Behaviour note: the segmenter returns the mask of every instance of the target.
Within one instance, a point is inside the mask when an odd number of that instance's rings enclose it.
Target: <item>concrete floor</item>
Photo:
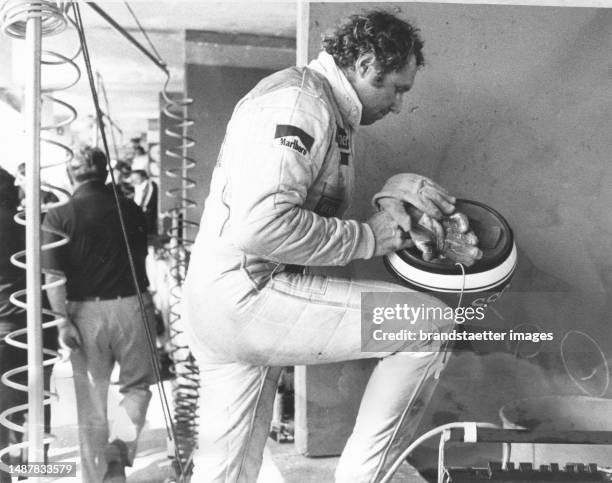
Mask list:
[[[565,377],[558,380],[528,361],[505,354],[475,354],[468,352],[455,354],[443,373],[431,403],[428,407],[419,434],[433,427],[452,421],[486,421],[500,424],[499,409],[510,401],[527,396],[544,396],[552,394],[570,394]],[[332,481],[338,457],[309,458],[299,454],[292,443],[278,443],[269,438],[258,483],[323,483]],[[153,387],[153,397],[140,441],[139,450],[134,466],[127,471],[129,483],[162,483],[172,481],[174,474],[168,454],[163,414],[157,389]],[[51,460],[79,462],[75,399],[69,363],[56,364],[52,384],[59,398],[52,403],[52,431],[57,437],[50,450]],[[484,466],[490,461],[500,461],[502,445],[483,445],[455,444],[448,450],[447,463],[452,466]],[[411,458],[411,462],[420,469],[436,467],[438,439],[433,438],[421,445]],[[406,463],[392,481],[398,483],[422,483],[427,481]],[[109,415],[119,402],[118,386],[111,386],[109,397]],[[548,462],[567,463],[567,454],[554,454],[546,458]],[[591,454],[579,455],[574,452],[577,461],[590,462]],[[612,462],[612,446],[609,451],[601,464]],[[567,418],[561,413],[558,417],[559,425]],[[170,384],[166,381],[165,387],[170,394]],[[612,404],[606,406],[608,412],[612,411]],[[78,473],[76,481],[81,481]]]
[[[293,443],[278,443],[269,438],[264,455],[264,459],[258,483],[313,483],[332,482],[338,457],[310,458],[298,454]],[[156,388],[152,388],[153,396],[147,416],[147,421],[140,438],[138,454],[133,467],[127,469],[128,483],[162,483],[171,481],[175,475],[168,457],[167,438],[160,398]],[[52,386],[59,397],[52,402],[52,431],[56,438],[50,449],[50,457],[52,461],[77,462],[77,474],[76,481],[81,481],[76,417],[77,413],[70,364],[61,362],[55,366],[52,381]],[[427,481],[408,465],[404,465],[397,474],[393,481],[407,483],[421,483]],[[109,415],[120,399],[117,386],[111,385],[109,397]],[[60,477],[39,480],[43,482],[60,482]],[[170,394],[170,384],[165,382],[166,391]]]

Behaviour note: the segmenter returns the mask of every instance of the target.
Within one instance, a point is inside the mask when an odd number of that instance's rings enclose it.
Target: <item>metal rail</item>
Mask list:
[[[44,404],[44,390],[42,340],[42,318],[40,228],[41,209],[40,204],[40,165],[41,77],[42,33],[41,18],[32,16],[26,22],[26,48],[30,54],[26,77],[24,111],[26,134],[26,146],[29,151],[27,157],[31,161],[26,163],[26,237],[26,274],[27,285],[28,375],[28,423],[29,461],[44,462]]]

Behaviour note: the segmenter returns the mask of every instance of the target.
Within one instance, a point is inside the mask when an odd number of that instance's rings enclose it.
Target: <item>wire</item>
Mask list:
[[[391,479],[406,458],[421,444],[428,439],[449,429],[464,428],[468,425],[476,426],[478,428],[488,428],[499,429],[499,426],[488,422],[456,422],[454,423],[450,423],[439,426],[423,434],[412,443],[397,457],[394,463],[380,481],[380,483],[389,483]]]
[[[195,123],[187,117],[186,110],[194,101],[187,97],[178,98],[169,93],[170,73],[165,62],[153,44],[150,38],[128,3],[124,2],[154,54],[148,51],[101,9],[91,2],[86,3],[99,14],[165,72],[167,78],[162,91],[165,104],[163,112],[174,124],[165,129],[165,134],[170,138],[177,141],[177,145],[164,150],[165,155],[181,163],[181,167],[166,169],[166,175],[181,180],[181,187],[167,190],[166,195],[176,199],[177,204],[170,212],[174,220],[168,234],[171,240],[170,254],[174,263],[170,271],[173,282],[169,292],[173,300],[170,306],[170,318],[169,322],[170,346],[169,352],[173,365],[174,380],[173,384],[174,410],[173,440],[169,437],[169,446],[177,461],[181,480],[185,479],[192,463],[193,451],[197,444],[197,411],[199,395],[199,370],[180,327],[180,314],[176,307],[179,303],[184,275],[187,267],[188,255],[187,246],[194,243],[188,236],[189,229],[198,228],[199,224],[187,219],[187,210],[197,204],[187,197],[187,191],[196,185],[195,181],[187,176],[187,171],[196,165],[195,160],[187,155],[187,151],[196,142],[186,134],[186,130]]]
[[[592,397],[602,397],[607,393],[610,382],[610,372],[608,362],[603,351],[597,342],[590,336],[584,332],[576,330],[569,330],[564,336],[561,342],[560,347],[561,358],[566,372],[574,384],[585,394]],[[565,345],[567,340],[570,335],[581,335],[592,343],[598,351],[603,361],[603,367],[605,370],[605,383],[600,393],[594,394],[586,388],[580,381],[591,379],[596,373],[599,367],[595,367],[589,376],[579,378],[574,376],[570,370],[565,355]]]
[[[451,341],[446,341],[439,350],[443,355],[442,360],[439,366],[434,375],[434,379],[439,379],[442,370],[445,365],[447,358],[450,346],[451,346]],[[458,262],[454,264],[459,266],[462,272],[462,285],[461,290],[459,294],[459,299],[456,308],[460,308],[462,303],[463,296],[465,291],[466,277],[466,273],[464,265]]]
[[[113,192],[128,258],[130,269],[140,308],[141,320],[143,324],[150,350],[150,355],[156,378],[156,383],[162,402],[162,407],[168,438],[174,441],[174,425],[170,416],[170,409],[167,396],[164,389],[155,350],[155,345],[148,322],[145,308],[137,277],[133,258],[122,212],[120,208],[120,202],[116,183],[110,161],[109,149],[94,79],[82,20],[79,5],[75,2],[72,6],[82,47],[89,83],[97,119],[110,173]],[[178,464],[181,474],[183,470],[181,462],[176,453]]]
[[[159,53],[150,39],[147,33],[141,24],[134,12],[126,0],[124,3],[135,21],[139,28],[141,32],[147,41],[150,47],[153,51],[159,62],[165,64],[165,63],[162,57]]]
[[[544,348],[544,344],[541,340],[538,347],[533,351],[535,352],[529,354],[525,354],[521,352],[521,341],[517,341],[514,351],[510,340],[506,340],[506,345],[507,349],[512,352],[512,355],[516,357],[521,357],[525,359],[529,359],[533,358],[537,356],[541,353]],[[513,326],[511,331],[517,332],[517,329],[524,328],[532,329],[532,333],[537,331],[542,332],[545,330],[542,327],[536,324],[526,323],[520,323],[520,324]]]
[[[180,162],[180,167],[164,170],[167,176],[180,180],[180,186],[166,191],[166,195],[176,200],[176,206],[169,211],[172,218],[172,227],[167,231],[171,241],[169,253],[173,262],[170,272],[172,283],[169,292],[171,297],[169,315],[169,352],[173,365],[172,371],[175,377],[173,383],[175,435],[173,450],[181,459],[184,470],[180,475],[184,478],[191,468],[194,450],[197,445],[197,435],[198,429],[197,412],[199,396],[199,369],[186,340],[180,325],[181,315],[177,307],[180,303],[188,259],[187,247],[193,244],[193,240],[189,236],[190,229],[199,227],[199,224],[187,219],[187,209],[197,205],[195,201],[188,198],[187,191],[196,186],[196,181],[187,175],[187,171],[196,165],[195,160],[188,155],[187,151],[195,145],[195,140],[187,136],[187,129],[196,123],[187,114],[187,107],[194,102],[191,98],[174,96],[169,92],[170,72],[166,70],[166,80],[162,92],[165,103],[162,112],[172,124],[165,129],[164,134],[176,142],[175,146],[165,148],[164,154],[174,160]],[[159,64],[168,65],[159,53],[128,2],[124,2],[142,34],[157,57]]]
[[[112,118],[110,110],[110,105],[107,94],[104,82],[102,75],[98,72],[96,72],[96,78],[98,82],[98,87],[102,95],[105,105],[107,111],[102,114],[108,121],[110,125],[110,130],[111,138],[116,159],[119,159],[118,145],[115,136],[115,129],[123,136],[123,131],[119,128]]]
[[[459,262],[456,262],[455,265],[460,267],[462,274],[462,284],[461,291],[459,295],[459,299],[458,301],[457,308],[461,307],[462,301],[463,296],[465,291],[466,277],[466,273],[465,268],[463,264]]]

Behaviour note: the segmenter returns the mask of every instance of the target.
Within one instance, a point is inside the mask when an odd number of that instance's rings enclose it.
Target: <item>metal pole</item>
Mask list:
[[[25,127],[26,135],[25,144],[28,151],[26,159],[26,262],[28,373],[28,424],[27,433],[29,453],[28,460],[32,462],[44,462],[44,408],[43,404],[44,390],[42,342],[42,308],[40,246],[41,239],[40,228],[41,213],[40,202],[40,153],[41,89],[41,61],[42,31],[41,18],[33,16],[27,20],[25,42],[29,56],[25,81],[24,104]]]

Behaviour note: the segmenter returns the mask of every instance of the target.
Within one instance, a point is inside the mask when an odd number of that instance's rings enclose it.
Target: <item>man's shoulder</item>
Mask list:
[[[308,67],[291,67],[272,74],[261,80],[249,94],[248,96],[251,100],[260,101],[264,99],[268,102],[282,103],[291,100],[297,101],[302,100],[306,102],[316,100],[323,104],[328,103],[331,91],[329,84],[325,77]]]
[[[49,225],[57,225],[65,221],[74,217],[74,198],[69,198],[64,204],[55,207],[48,210],[45,215],[44,220],[44,224]]]

